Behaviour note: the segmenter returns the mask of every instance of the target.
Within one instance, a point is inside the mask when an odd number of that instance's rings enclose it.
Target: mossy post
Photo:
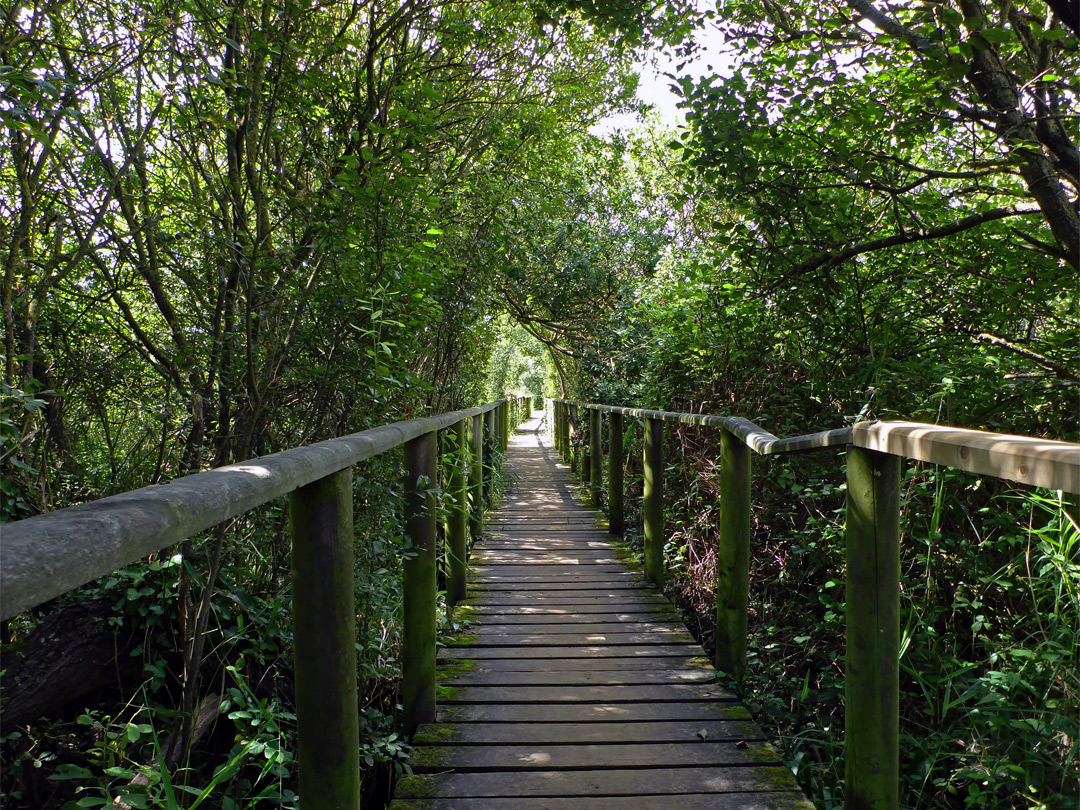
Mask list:
[[[574,472],[578,471],[581,463],[581,453],[580,444],[573,440],[579,436],[580,423],[578,419],[578,408],[576,404],[569,405],[568,418],[570,427],[573,428],[573,435],[570,439],[569,460],[571,471]]]
[[[406,477],[405,488],[405,528],[414,553],[404,561],[402,656],[404,722],[406,733],[412,734],[420,724],[433,721],[435,714],[436,618],[436,551],[437,513],[434,490],[436,479],[436,433],[432,431],[407,442],[405,446]]]
[[[847,449],[847,499],[846,536],[847,558],[846,613],[845,805],[853,810],[896,810],[899,802],[899,577],[899,491],[900,468],[899,457],[852,446]]]
[[[485,506],[490,502],[494,480],[495,453],[485,453],[483,474],[484,490],[483,494]],[[486,446],[497,450],[497,429],[496,408],[485,412],[485,430]]]
[[[591,410],[586,406],[578,424],[582,430],[582,441],[580,445],[580,456],[578,469],[579,477],[583,490],[587,498],[591,488],[591,477],[592,471],[591,454],[592,432],[590,423],[588,429],[589,436],[585,437],[586,426],[591,420]]]
[[[590,501],[593,506],[599,507],[601,503],[601,492],[603,485],[602,429],[602,413],[596,409],[589,409],[590,420]]]
[[[663,550],[665,541],[664,531],[663,490],[663,423],[660,419],[646,418],[644,426],[644,448],[643,452],[644,470],[643,512],[644,526],[644,550],[645,572],[647,579],[658,587],[662,587],[665,575]]]
[[[751,526],[750,502],[751,461],[749,448],[740,438],[726,429],[721,429],[720,514],[718,549],[718,566],[716,632],[716,667],[741,681],[745,671],[748,616],[748,579]]]
[[[290,496],[290,519],[293,547],[293,607],[299,779],[303,793],[302,810],[324,810],[360,807],[359,742],[356,674],[352,478],[351,467],[295,490]]]
[[[623,415],[612,411],[609,415],[608,428],[608,495],[609,533],[621,537],[624,532],[623,471]]]
[[[446,533],[449,561],[449,579],[447,585],[447,602],[452,607],[465,598],[467,583],[467,539],[469,514],[466,483],[468,462],[466,420],[463,419],[446,432],[446,453],[448,457],[448,474],[446,480],[446,497],[449,502],[446,517]]]
[[[471,449],[470,455],[468,488],[469,492],[469,521],[471,536],[474,542],[481,538],[484,528],[483,469],[483,415],[474,415],[469,420],[469,441]]]
[[[557,433],[556,444],[559,454],[563,461],[567,463],[569,454],[569,426],[567,414],[567,407],[565,403],[560,401],[555,401],[556,413],[556,429]]]

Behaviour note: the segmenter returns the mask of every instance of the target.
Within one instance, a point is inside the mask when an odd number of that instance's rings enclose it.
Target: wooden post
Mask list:
[[[603,485],[602,429],[602,415],[600,411],[595,409],[590,409],[590,503],[598,508],[601,504],[601,492]]]
[[[510,421],[509,415],[510,401],[507,397],[500,406],[500,445],[502,453],[505,455],[508,445]]]
[[[352,478],[351,467],[295,490],[290,496],[290,519],[293,547],[293,608],[295,667],[295,694],[298,728],[298,761],[303,810],[359,809],[360,805],[359,741],[356,672]]]
[[[847,564],[846,607],[845,806],[854,810],[897,810],[899,799],[899,577],[899,495],[900,463],[896,456],[850,446],[847,451],[847,503],[846,530]]]
[[[748,589],[749,553],[751,530],[750,497],[751,462],[749,449],[742,440],[726,429],[721,430],[720,508],[716,628],[716,668],[733,675],[737,681],[741,681],[745,671],[748,616]]]
[[[496,423],[496,408],[485,412],[485,430],[487,446],[493,451],[485,454],[485,462],[483,478],[484,486],[484,502],[486,506],[490,501],[494,479],[494,475],[496,464],[498,445]]]
[[[608,495],[609,531],[612,535],[622,536],[624,532],[623,471],[623,414],[611,412],[609,416],[608,425]]]
[[[590,431],[588,440],[581,445],[581,452],[578,471],[583,490],[587,498],[590,489],[592,468],[590,451],[592,442],[591,419],[591,409],[584,407],[584,413],[579,418],[579,425],[584,428],[586,422],[589,422]]]
[[[581,453],[580,444],[573,441],[574,436],[570,436],[569,462],[571,471],[574,472],[578,471],[581,461]],[[578,411],[577,405],[570,405],[568,413],[569,427],[574,429],[575,436],[580,425],[577,417]]]
[[[413,554],[404,560],[404,609],[402,637],[402,684],[405,732],[412,735],[420,724],[433,721],[435,716],[436,616],[436,551],[437,517],[436,502],[433,488],[436,482],[436,433],[431,431],[405,443],[406,478],[405,487],[405,526]]]
[[[473,542],[479,541],[482,536],[484,529],[483,466],[483,415],[475,415],[469,419],[469,440],[471,447],[468,488],[469,488],[469,511],[470,531]]]
[[[644,432],[644,487],[643,498],[645,574],[647,579],[659,588],[663,585],[665,575],[664,566],[664,545],[663,478],[664,474],[663,459],[663,422],[658,419],[646,418]]]
[[[447,586],[447,601],[450,608],[464,599],[466,594],[467,562],[467,539],[469,514],[466,483],[468,460],[467,449],[466,420],[463,419],[446,432],[444,441],[448,439],[450,445],[447,451],[449,469],[446,481],[446,499],[447,503],[446,530],[449,576]]]

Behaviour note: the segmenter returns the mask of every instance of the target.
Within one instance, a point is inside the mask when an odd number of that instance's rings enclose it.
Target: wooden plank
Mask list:
[[[652,644],[609,646],[611,645],[581,646],[488,647],[448,647],[441,651],[440,657],[450,659],[458,658],[469,659],[499,658],[512,657],[521,659],[536,658],[571,658],[636,657],[656,657],[700,655],[702,650],[698,645],[673,643],[660,645]]]
[[[531,603],[523,604],[473,604],[468,607],[482,622],[486,616],[500,616],[504,617],[517,616],[539,620],[544,620],[561,616],[592,616],[609,615],[613,607],[609,600],[590,600],[585,602],[569,603],[561,601],[550,601],[544,604]],[[615,606],[622,609],[624,614],[653,615],[664,617],[676,615],[675,610],[666,600],[661,597],[647,601],[640,601],[636,604]],[[497,621],[506,621],[501,618]]]
[[[510,647],[540,645],[575,646],[661,644],[677,643],[688,644],[695,642],[687,631],[666,631],[658,629],[638,632],[574,633],[567,632],[557,633],[541,633],[533,634],[524,632],[499,634],[489,633],[471,635],[466,641],[458,642],[449,639],[446,646],[471,646],[475,647],[498,646]]]
[[[452,768],[456,773],[512,771],[524,772],[557,769],[656,768],[699,766],[768,764],[775,761],[775,749],[761,741],[748,742],[738,745],[731,741],[709,741],[698,738],[697,742],[680,743],[577,744],[571,728],[568,742],[563,744],[531,745],[423,746],[409,759],[414,771],[420,773],[440,772]]]
[[[714,671],[709,661],[703,657],[700,648],[689,647],[687,653],[660,658],[654,657],[613,657],[593,658],[589,657],[567,658],[527,658],[515,656],[507,658],[455,659],[444,659],[440,656],[441,660],[467,660],[472,672],[514,672],[561,673],[603,671],[617,668],[623,672],[646,671],[669,671],[703,669],[712,675]]]
[[[724,702],[652,703],[543,704],[501,705],[493,704],[465,705],[443,705],[438,708],[436,719],[438,723],[498,722],[514,724],[521,723],[573,722],[588,723],[597,722],[612,723],[658,721],[695,721],[735,719],[746,719],[746,710],[737,704]],[[730,714],[725,711],[729,708],[736,713]]]
[[[625,743],[628,739],[641,743],[682,743],[695,744],[705,740],[748,741],[765,739],[755,723],[741,720],[676,721],[625,722],[617,723],[485,723],[431,724],[421,727],[413,739],[415,745],[443,744],[472,745],[516,744],[556,744],[573,736],[576,741],[583,744]]]
[[[521,613],[514,612],[501,614],[495,613],[493,605],[491,610],[486,611],[483,616],[483,623],[476,628],[477,632],[486,628],[525,625],[574,625],[617,622],[628,625],[656,622],[671,622],[683,627],[678,621],[678,614],[673,611],[653,610],[627,611],[618,613],[604,612],[591,613],[578,611],[557,611]]]
[[[695,793],[735,793],[753,790],[782,791],[796,790],[797,786],[789,770],[778,766],[714,766],[706,767],[569,771],[445,774],[437,778],[405,777],[398,783],[397,794],[401,798],[456,797],[518,797],[531,795],[548,796],[552,795],[584,797],[605,796],[638,796]]]
[[[583,810],[582,798],[576,796],[568,797],[482,797],[436,797],[416,800],[398,799],[392,802],[388,810]],[[714,793],[697,793],[660,796],[589,796],[587,810],[718,810],[718,796]],[[783,792],[748,792],[725,793],[722,799],[723,810],[813,810],[813,806],[800,792],[787,791]]]
[[[548,686],[468,686],[440,687],[439,700],[444,705],[471,704],[580,703],[607,703],[640,702],[655,704],[670,702],[733,700],[735,695],[717,684],[685,683],[639,685],[570,685]]]
[[[621,669],[576,671],[513,671],[493,672],[489,670],[461,672],[455,670],[452,675],[440,679],[441,684],[450,686],[479,685],[526,686],[628,685],[633,684],[689,683],[715,683],[715,674],[707,669],[674,669],[625,670]]]
[[[632,620],[589,622],[537,622],[535,616],[532,623],[503,623],[500,617],[491,617],[481,625],[470,628],[467,632],[479,636],[521,633],[532,635],[555,633],[607,634],[621,632],[630,632],[637,633],[655,631],[667,634],[675,633],[686,636],[687,631],[680,623],[655,621],[655,616],[642,615]]]

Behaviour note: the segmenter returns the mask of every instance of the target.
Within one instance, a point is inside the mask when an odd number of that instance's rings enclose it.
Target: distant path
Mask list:
[[[813,810],[735,696],[717,684],[711,666],[666,599],[649,588],[596,524],[599,514],[582,506],[565,467],[539,431],[541,412],[536,412],[511,438],[506,465],[516,482],[501,509],[490,515],[486,541],[477,547],[470,565],[471,635],[441,652],[438,722],[419,729],[412,764],[416,775],[400,780],[391,810],[635,810],[669,808],[680,810]]]

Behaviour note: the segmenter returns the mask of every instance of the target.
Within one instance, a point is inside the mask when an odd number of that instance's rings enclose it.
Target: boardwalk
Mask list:
[[[539,431],[538,417],[523,423],[512,439],[507,462],[516,482],[502,509],[490,516],[488,538],[474,554],[468,614],[475,621],[468,635],[440,653],[438,723],[420,728],[412,761],[415,774],[400,781],[391,810],[636,810],[668,808],[683,810],[811,810],[796,784],[733,695],[716,684],[712,667],[665,599],[647,587],[595,523],[597,514],[581,505],[567,471]]]

